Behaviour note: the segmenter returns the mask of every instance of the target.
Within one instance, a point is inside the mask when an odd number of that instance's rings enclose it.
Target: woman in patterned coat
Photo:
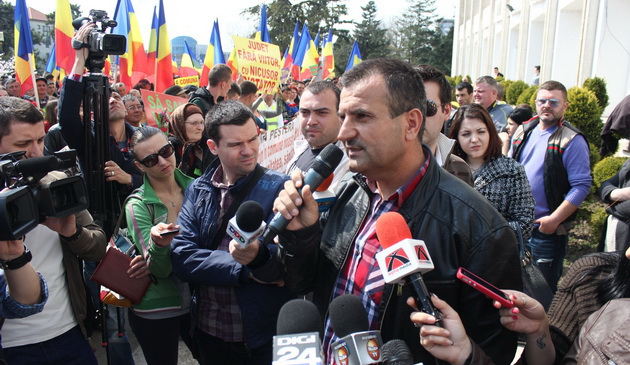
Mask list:
[[[525,241],[529,239],[534,225],[534,200],[524,168],[516,161],[503,155],[501,151],[501,141],[490,116],[484,108],[476,104],[462,106],[455,116],[449,137],[456,140],[453,152],[467,162],[473,172],[474,188],[487,198],[491,203],[503,216],[515,230],[519,227]]]

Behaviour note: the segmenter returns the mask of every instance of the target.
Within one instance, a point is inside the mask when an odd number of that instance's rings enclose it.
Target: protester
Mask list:
[[[126,114],[125,121],[133,127],[138,128],[142,126],[142,122],[145,117],[144,109],[143,100],[132,95],[127,95],[121,98],[127,112]]]
[[[40,109],[44,109],[49,101],[53,99],[53,97],[50,97],[47,92],[47,82],[45,78],[41,77],[36,79],[37,96],[38,96],[39,103],[39,107]]]
[[[499,137],[502,143],[502,153],[507,156],[511,146],[511,140],[518,127],[533,117],[533,112],[531,108],[528,104],[521,104],[509,114],[507,124],[504,132],[499,133]]]
[[[592,180],[590,166],[590,154],[588,144],[581,132],[564,119],[564,113],[568,106],[566,87],[557,81],[547,81],[541,85],[537,92],[536,103],[538,117],[533,119],[519,127],[513,137],[511,156],[525,167],[535,201],[535,227],[531,238],[527,244],[551,288],[554,292],[562,272],[568,237],[566,222],[570,221],[579,206],[589,193]]]
[[[176,166],[185,174],[192,177],[199,177],[213,161],[215,157],[209,150],[204,135],[204,121],[201,109],[192,103],[187,103],[176,108],[171,115],[169,141],[175,149]]]
[[[53,126],[57,124],[58,102],[57,98],[49,101],[46,105],[45,110],[45,132],[48,133],[49,129]]]
[[[371,59],[357,64],[343,75],[339,113],[343,122],[338,136],[347,149],[350,170],[357,173],[338,186],[336,203],[319,219],[317,205],[308,186],[303,188],[301,198],[295,189],[303,183],[300,174],[294,174],[274,203],[274,208],[287,219],[292,219],[286,231],[280,232],[281,258],[286,270],[285,284],[298,293],[313,291],[313,300],[326,322],[323,344],[330,363],[331,359],[330,345],[335,339],[326,313],[331,299],[346,293],[358,296],[366,307],[370,329],[380,329],[384,342],[396,338],[404,340],[411,348],[415,362],[434,363],[433,357],[413,344],[419,343],[418,331],[408,319],[411,311],[404,300],[410,295],[409,288],[385,283],[374,258],[380,247],[374,228],[375,222],[383,212],[397,211],[405,217],[411,229],[413,238],[424,240],[432,257],[435,269],[423,275],[428,289],[454,306],[460,313],[472,338],[496,363],[510,363],[516,348],[516,335],[502,327],[496,312],[481,293],[456,283],[455,274],[458,267],[463,266],[502,287],[520,288],[522,284],[515,236],[507,223],[491,205],[470,187],[438,166],[429,150],[422,145],[422,125],[426,108],[426,98],[421,77],[410,65],[394,59]]]
[[[247,106],[248,106],[254,115],[257,126],[263,131],[268,131],[267,118],[277,117],[282,114],[282,110],[279,105],[276,110],[272,111],[258,110],[259,104],[260,106],[263,101],[264,96],[258,96],[258,87],[252,81],[243,81],[240,85],[241,95],[238,100]]]
[[[457,101],[460,106],[468,105],[473,103],[473,86],[469,83],[464,81],[459,83],[456,87],[456,92],[455,96]]]
[[[127,88],[125,84],[121,82],[118,82],[113,85],[113,90],[117,92],[121,97],[123,97],[127,95]]]
[[[188,100],[188,96],[186,92],[181,86],[177,85],[173,85],[165,90],[164,93],[168,95],[177,96],[182,98]]]
[[[57,84],[55,81],[49,80],[47,82],[47,93],[49,97],[58,98],[57,88]]]
[[[86,314],[86,296],[78,259],[97,261],[101,259],[105,252],[106,242],[103,230],[95,224],[86,210],[77,214],[58,218],[48,217],[34,229],[27,233],[23,241],[32,253],[32,263],[46,280],[49,288],[49,296],[47,304],[41,313],[26,318],[5,320],[1,330],[3,353],[10,364],[97,364],[96,359],[89,344],[85,338],[85,329],[83,324]],[[26,152],[25,158],[43,157],[44,125],[43,116],[36,107],[27,101],[16,98],[0,98],[0,154],[22,151]],[[51,174],[46,178],[53,178]],[[3,242],[0,247],[7,244]]]
[[[340,89],[332,83],[327,81],[317,81],[309,84],[303,93],[298,118],[304,139],[294,141],[294,154],[291,160],[287,163],[285,173],[290,174],[295,170],[306,173],[322,150],[330,144],[333,143],[341,149],[345,149],[342,142],[337,138],[341,125],[341,120],[338,115]],[[348,170],[348,158],[345,154],[343,159],[335,169],[333,179],[329,187],[329,191],[334,191],[344,177]]]
[[[19,82],[15,79],[13,78],[8,78],[4,84],[4,85],[9,95],[12,96],[16,97],[21,98],[22,94],[21,91],[21,86]]]
[[[279,112],[278,116],[272,117],[266,117],[267,127],[267,131],[271,131],[283,126],[284,125],[284,121],[282,113],[282,103],[275,100],[275,94],[264,94],[263,97],[263,102],[259,104],[257,111],[264,115],[264,112]]]
[[[231,86],[232,82],[232,70],[226,64],[215,64],[210,70],[208,74],[208,85],[198,89],[189,95],[189,102],[193,103],[201,109],[204,116],[205,116],[211,107],[225,98],[227,93]]]
[[[599,197],[603,202],[607,204],[606,211],[609,215],[606,222],[603,240],[602,250],[607,252],[624,250],[628,247],[630,240],[630,159],[623,163],[623,167],[612,177],[602,183],[598,190]]]
[[[513,229],[521,229],[523,240],[528,240],[532,233],[534,221],[534,201],[524,168],[517,162],[501,153],[501,143],[491,118],[485,109],[477,104],[471,104],[460,108],[454,118],[454,122],[451,131],[451,138],[456,138],[454,153],[465,160],[470,167],[474,174],[474,186],[497,210],[508,222]]]
[[[285,123],[293,120],[296,116],[299,109],[297,104],[294,101],[296,93],[293,89],[287,86],[287,87],[282,88],[281,94],[282,98],[283,106],[283,118],[285,121]]]
[[[232,82],[230,86],[230,89],[227,91],[225,99],[228,100],[239,100],[239,99],[242,94],[241,89],[238,83],[234,82]]]
[[[184,196],[185,190],[193,179],[186,176],[175,167],[174,149],[165,136],[159,129],[152,127],[141,127],[132,136],[130,146],[136,165],[144,174],[144,183],[137,193],[142,199],[130,198],[125,208],[129,236],[147,264],[144,268],[157,278],[157,283],[152,283],[141,302],[129,310],[129,323],[142,349],[148,365],[178,364],[178,344],[180,336],[190,347],[190,294],[188,286],[179,281],[172,273],[172,267],[170,259],[170,243],[173,236],[162,236],[160,233],[177,228],[175,224]]]
[[[492,76],[482,76],[476,80],[473,93],[473,98],[475,102],[485,108],[491,116],[496,128],[497,132],[503,131],[507,122],[507,117],[513,109],[511,106],[502,101],[498,94],[500,85]]]
[[[180,234],[171,242],[173,272],[182,280],[194,287],[192,315],[195,320],[193,340],[199,352],[201,364],[270,364],[272,359],[272,339],[275,332],[278,313],[283,304],[294,297],[286,287],[277,286],[275,282],[263,283],[260,274],[280,270],[279,263],[271,259],[277,251],[277,245],[264,246],[259,257],[254,254],[260,247],[258,242],[253,242],[245,249],[235,247],[226,233],[227,222],[235,213],[241,202],[254,200],[262,206],[266,223],[273,217],[272,204],[287,176],[264,168],[257,164],[259,141],[257,129],[251,111],[238,101],[224,101],[212,107],[206,116],[204,131],[210,151],[219,157],[206,170],[203,175],[194,181],[187,189],[177,223],[180,227]],[[246,261],[247,265],[239,263]]]

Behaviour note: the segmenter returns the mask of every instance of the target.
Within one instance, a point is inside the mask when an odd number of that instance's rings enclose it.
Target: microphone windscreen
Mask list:
[[[258,202],[249,200],[243,203],[238,209],[235,215],[237,224],[239,228],[246,232],[253,232],[260,227],[263,220],[264,212],[262,206]]]
[[[26,175],[36,173],[46,173],[60,168],[59,163],[59,159],[53,156],[45,156],[41,157],[30,158],[18,161],[15,166],[16,171]]]
[[[407,223],[402,215],[397,212],[386,212],[377,219],[375,226],[377,236],[380,243],[383,248],[387,248],[403,240],[412,238],[411,232]]]
[[[383,345],[381,349],[382,353],[382,360],[384,365],[412,365],[414,364],[412,356],[410,350],[404,341],[399,339],[395,339],[389,341]]]
[[[339,164],[343,158],[344,152],[338,147],[334,144],[328,144],[320,153],[313,163],[311,167],[316,172],[320,175],[324,177],[330,175]]]
[[[331,325],[336,335],[341,338],[353,333],[361,332],[369,330],[369,324],[366,311],[359,297],[349,294],[345,294],[335,298],[329,305],[329,314],[331,322]]]
[[[302,299],[293,299],[283,305],[279,312],[277,324],[277,335],[283,335],[303,333],[314,332],[318,332],[321,340],[323,336],[323,322],[320,314],[317,308],[312,302]]]
[[[334,173],[331,173],[319,186],[316,190],[316,191],[321,192],[328,190],[334,178]]]

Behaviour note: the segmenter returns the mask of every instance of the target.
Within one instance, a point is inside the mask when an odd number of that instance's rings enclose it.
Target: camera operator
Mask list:
[[[47,281],[50,296],[47,304],[42,312],[27,318],[6,320],[1,330],[3,349],[9,364],[45,363],[56,364],[97,364],[94,354],[84,335],[83,321],[86,314],[86,295],[78,259],[97,261],[105,254],[106,242],[104,231],[92,222],[92,218],[86,210],[78,214],[59,218],[47,217],[44,222],[26,234],[23,242],[32,252],[32,264]],[[43,115],[28,101],[15,98],[0,98],[0,154],[21,151],[26,151],[25,158],[43,157],[44,125]],[[12,243],[0,242],[0,247]]]
[[[94,22],[87,22],[77,31],[72,41],[75,51],[75,61],[71,75],[64,80],[59,102],[59,122],[63,136],[69,147],[77,150],[80,161],[85,167],[85,161],[81,161],[86,149],[91,146],[86,146],[82,130],[83,125],[79,112],[86,86],[81,82],[89,50],[83,46],[88,40],[89,33],[95,28]],[[141,175],[134,165],[132,157],[128,150],[128,144],[135,129],[125,121],[127,112],[119,94],[114,92],[109,99],[109,118],[110,146],[109,155],[110,161],[105,162],[104,173],[107,181],[115,181],[121,202],[130,193],[142,183]],[[93,147],[97,143],[91,143]]]

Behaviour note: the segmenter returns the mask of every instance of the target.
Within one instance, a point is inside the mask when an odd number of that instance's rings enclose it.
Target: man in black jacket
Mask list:
[[[292,289],[301,293],[313,291],[313,299],[322,314],[326,314],[331,299],[346,293],[358,296],[366,308],[371,330],[381,329],[384,342],[396,338],[405,340],[414,355],[414,362],[432,363],[436,361],[419,344],[419,332],[408,318],[413,310],[404,303],[411,293],[408,289],[385,283],[374,257],[381,249],[374,228],[377,217],[388,211],[397,211],[406,219],[414,239],[424,239],[436,269],[424,275],[429,290],[448,302],[459,314],[473,343],[494,360],[495,364],[510,364],[516,348],[516,335],[501,326],[498,313],[484,295],[456,280],[457,267],[465,267],[501,288],[520,288],[522,284],[515,236],[501,215],[481,196],[470,187],[440,168],[428,148],[422,145],[422,137],[426,100],[422,78],[411,66],[401,61],[386,59],[375,59],[363,62],[344,74],[339,113],[343,122],[338,138],[344,143],[350,160],[349,169],[357,174],[346,179],[337,190],[337,201],[328,213],[320,218],[309,188],[304,186],[301,199],[294,187],[302,185],[301,174],[294,174],[277,199],[274,207],[288,219],[293,218],[286,230],[279,236],[286,272],[285,282]],[[326,319],[324,347],[331,362],[330,344],[336,339]]]
[[[204,116],[205,116],[211,107],[225,98],[227,93],[231,86],[232,82],[232,71],[229,66],[222,64],[215,64],[209,72],[208,77],[208,85],[197,89],[197,90],[190,95],[189,102],[193,103],[201,109]]]

